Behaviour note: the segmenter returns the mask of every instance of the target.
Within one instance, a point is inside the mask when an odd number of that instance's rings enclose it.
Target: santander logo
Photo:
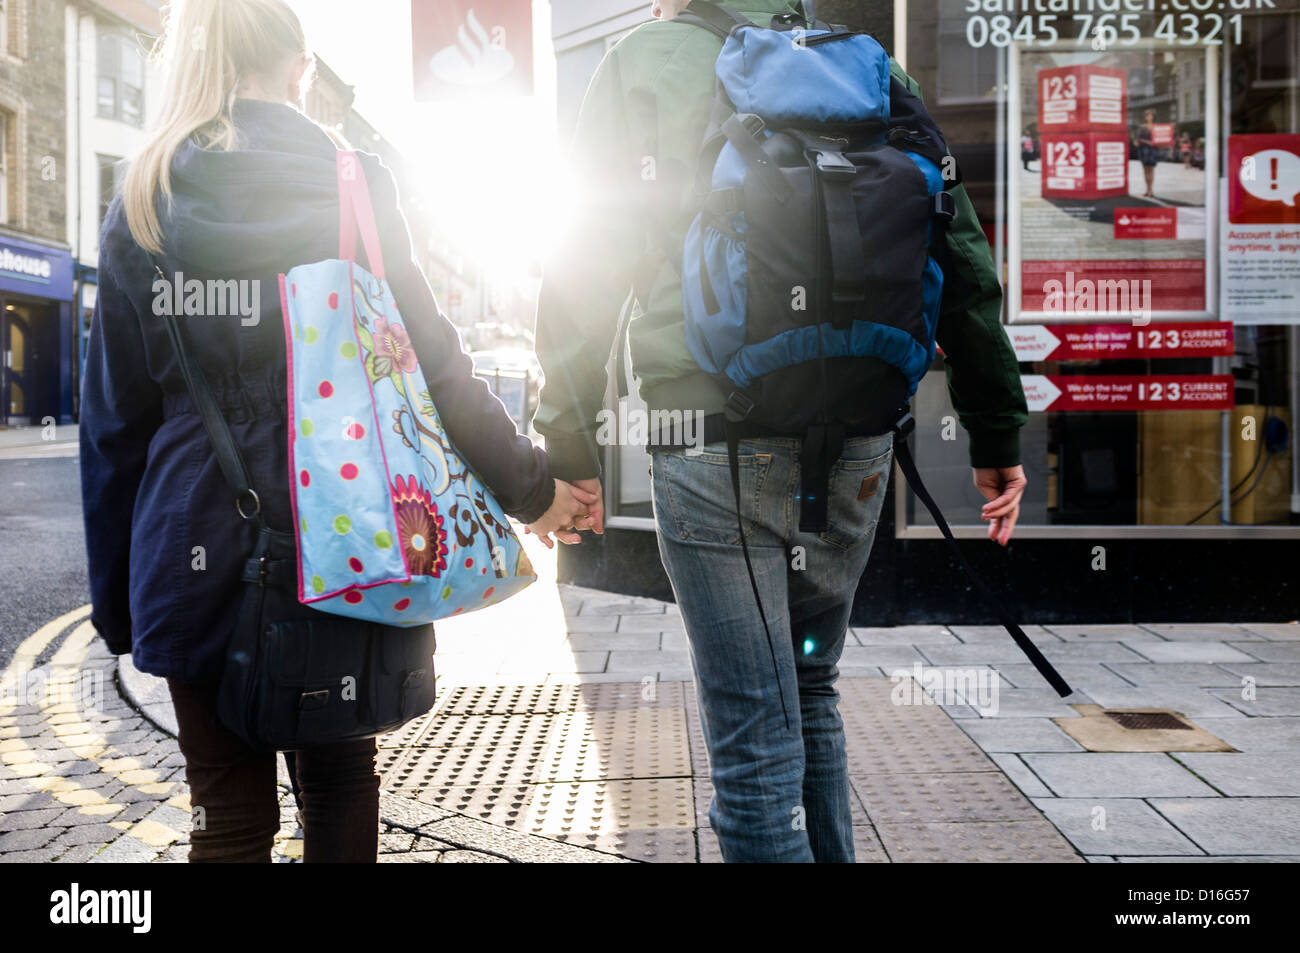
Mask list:
[[[498,26],[488,33],[471,8],[467,13],[466,22],[459,27],[456,44],[444,48],[435,53],[430,60],[429,67],[434,76],[446,83],[464,86],[487,85],[501,80],[515,68],[515,58],[505,46],[505,29]]]

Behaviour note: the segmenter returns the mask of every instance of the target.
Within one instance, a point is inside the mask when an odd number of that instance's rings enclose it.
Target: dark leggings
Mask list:
[[[216,686],[167,680],[175,708],[194,818],[189,862],[269,862],[280,819],[276,782],[276,754],[251,749],[217,722]],[[305,862],[373,863],[377,860],[379,776],[375,769],[376,741],[369,739],[303,749],[295,753],[296,772],[302,795]]]

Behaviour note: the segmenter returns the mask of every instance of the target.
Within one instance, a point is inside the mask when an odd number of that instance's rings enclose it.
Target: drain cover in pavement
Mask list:
[[[1174,715],[1168,712],[1108,711],[1103,713],[1125,729],[1134,730],[1194,730],[1192,727]]]
[[[1231,752],[1237,750],[1173,711],[1159,709],[1141,709],[1118,711],[1105,710],[1096,705],[1072,705],[1082,717],[1052,718],[1054,723],[1087,750],[1102,752],[1148,752],[1203,751]]]

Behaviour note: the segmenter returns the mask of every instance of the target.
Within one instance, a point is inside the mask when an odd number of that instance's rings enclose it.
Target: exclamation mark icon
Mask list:
[[[1270,183],[1270,191],[1275,192],[1279,191],[1278,171],[1279,171],[1279,158],[1275,156],[1270,159],[1270,168],[1271,172]]]

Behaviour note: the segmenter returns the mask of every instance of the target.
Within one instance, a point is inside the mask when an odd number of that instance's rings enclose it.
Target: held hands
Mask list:
[[[1028,483],[1022,467],[1018,466],[1006,468],[974,468],[974,484],[988,501],[982,508],[980,517],[989,523],[988,537],[1005,547],[1010,540],[1019,517],[1020,499]]]
[[[549,509],[535,522],[527,526],[525,531],[537,535],[548,549],[555,546],[551,537],[552,532],[561,542],[572,544],[580,541],[579,530],[590,529],[603,534],[603,506],[599,479],[583,480],[572,484],[556,479],[555,484],[555,497]]]

